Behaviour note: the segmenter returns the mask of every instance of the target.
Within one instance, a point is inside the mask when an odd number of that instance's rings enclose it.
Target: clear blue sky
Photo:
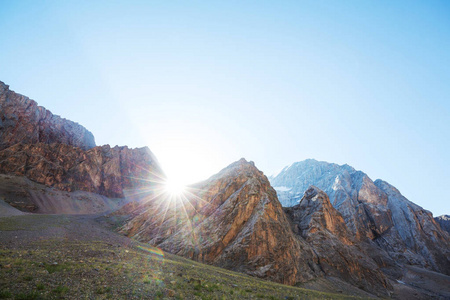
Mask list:
[[[293,162],[309,158],[350,165],[367,173],[373,180],[381,178],[396,186],[406,197],[437,215],[450,213],[450,77],[450,1],[127,1],[4,1],[0,2],[0,78],[14,90],[30,97],[56,114],[80,123],[94,133],[97,144],[126,145],[137,147],[147,145],[156,154],[169,176],[177,176],[186,182],[203,180],[242,156],[252,161],[268,175]]]

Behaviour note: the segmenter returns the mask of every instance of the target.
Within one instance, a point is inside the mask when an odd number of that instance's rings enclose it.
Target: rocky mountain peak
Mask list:
[[[442,215],[434,218],[437,223],[441,226],[441,228],[449,233],[450,233],[450,215]]]
[[[284,209],[291,222],[292,226],[294,232],[303,238],[311,245],[319,259],[319,265],[326,275],[344,279],[344,280],[373,293],[386,296],[386,290],[392,288],[385,277],[379,269],[375,261],[366,255],[356,244],[349,229],[348,229],[342,216],[331,204],[326,193],[315,186],[310,186],[305,192],[299,204]]]
[[[321,189],[329,196],[330,202],[339,212],[342,216],[348,229],[357,240],[374,242],[380,248],[387,252],[394,261],[409,264],[418,265],[446,273],[450,271],[449,248],[449,239],[447,233],[443,231],[433,218],[431,213],[408,200],[393,186],[382,180],[372,181],[366,174],[347,165],[341,166],[324,162],[308,160],[303,162],[296,163],[287,168],[275,177],[270,180],[276,191],[283,206],[294,207],[306,197],[301,195],[313,185]]]
[[[121,228],[123,232],[142,241],[148,242],[173,253],[204,262],[256,276],[290,284],[311,279],[321,273],[318,267],[314,267],[314,253],[307,243],[295,237],[281,206],[276,197],[276,192],[272,189],[266,176],[251,163],[241,159],[227,167],[207,180],[192,186],[183,201],[170,202],[165,196],[150,199],[134,211],[130,212],[127,206],[123,211],[130,215],[130,220]],[[162,210],[166,213],[157,213]]]
[[[59,143],[81,148],[85,151],[96,146],[93,134],[85,128],[77,123],[65,119],[53,114],[48,110],[40,106],[34,101],[25,96],[16,93],[10,90],[8,85],[0,81],[0,150],[4,149],[18,143],[30,144],[41,143],[50,144],[55,143]]]
[[[340,237],[345,244],[352,244],[350,231],[348,229],[342,216],[331,204],[327,194],[320,189],[314,186],[310,186],[305,192],[303,197],[298,205],[295,206],[290,209],[285,207],[285,211],[297,222],[299,230],[297,232],[306,238],[309,231],[321,231],[325,230],[330,232],[332,234]]]

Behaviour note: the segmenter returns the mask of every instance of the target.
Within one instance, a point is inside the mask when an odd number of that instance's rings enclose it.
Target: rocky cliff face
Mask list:
[[[96,146],[94,136],[82,126],[76,123],[52,114],[51,112],[40,106],[34,101],[25,96],[16,93],[10,90],[9,86],[0,81],[0,150],[18,143],[30,144],[41,143],[49,144],[56,143],[74,146],[86,150],[90,149]]]
[[[312,250],[304,240],[297,239],[291,230],[289,223],[276,196],[267,179],[253,164],[242,159],[226,168],[208,180],[195,186],[181,200],[163,196],[150,200],[136,209],[131,218],[122,228],[122,232],[141,240],[155,245],[167,251],[203,262],[288,284],[311,279],[322,273],[315,263],[317,259]]]
[[[355,245],[342,217],[332,206],[324,193],[305,196],[305,200],[295,208],[288,208],[285,213],[267,179],[253,164],[242,159],[226,168],[206,181],[191,187],[186,195],[178,200],[168,195],[149,199],[143,204],[137,206],[130,204],[124,207],[120,213],[129,214],[129,219],[122,228],[122,232],[141,241],[148,242],[170,252],[203,262],[288,284],[303,282],[319,277],[330,276],[339,278],[374,294],[387,296],[390,286],[374,261],[369,258]]]
[[[281,203],[285,206],[291,206],[297,203],[301,193],[308,189],[309,185],[314,185],[323,190],[329,195],[331,203],[342,215],[348,228],[358,241],[370,240],[377,247],[388,253],[393,260],[400,262],[415,265],[419,265],[448,274],[450,270],[449,255],[449,239],[447,233],[443,232],[433,219],[431,213],[425,210],[404,198],[397,189],[380,180],[374,182],[365,174],[347,165],[341,166],[313,160],[306,160],[288,166],[270,180],[272,184],[278,191]]]
[[[124,191],[128,189],[136,189],[147,186],[149,181],[160,181],[155,174],[162,174],[158,164],[153,155],[148,148],[132,149],[125,147],[117,147],[112,148],[108,145],[96,147],[86,151],[79,148],[63,144],[17,144],[0,151],[0,173],[26,177],[33,181],[65,191],[81,190],[100,194],[109,197],[124,197]]]
[[[434,219],[441,227],[441,228],[449,233],[450,233],[450,215],[443,215],[439,216],[434,218]]]
[[[147,147],[138,149],[130,149],[126,147],[117,147],[112,148],[108,145],[96,147],[93,135],[81,125],[54,115],[43,107],[38,106],[36,102],[26,97],[9,90],[8,86],[0,81],[0,173],[26,177],[32,181],[64,191],[74,191],[79,190],[96,193],[109,197],[123,197],[126,190],[148,188],[156,182],[160,182],[164,175],[155,157]]]
[[[397,261],[414,265],[418,265],[450,275],[450,239],[448,234],[442,230],[433,218],[432,214],[419,206],[409,201],[393,186],[381,180],[376,180],[375,185],[381,189],[388,197],[387,207],[391,213],[394,224],[388,231],[375,241],[390,254]]]
[[[284,208],[285,212],[292,222],[293,231],[307,241],[313,248],[319,259],[319,265],[326,275],[339,278],[353,285],[376,294],[386,296],[386,291],[392,289],[386,278],[380,270],[376,262],[369,257],[355,242],[352,234],[348,229],[341,214],[332,206],[327,195],[317,187],[311,186],[306,191],[299,204],[292,207]]]

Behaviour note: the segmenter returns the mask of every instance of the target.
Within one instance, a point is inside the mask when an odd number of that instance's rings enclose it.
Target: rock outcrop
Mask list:
[[[18,143],[30,144],[41,143],[49,144],[56,143],[74,146],[86,150],[90,149],[96,146],[94,136],[82,126],[77,123],[64,119],[56,115],[54,115],[43,107],[37,105],[37,103],[25,96],[16,93],[10,90],[9,86],[0,81],[0,150]]]
[[[289,222],[277,198],[266,177],[253,164],[243,159],[234,163],[206,181],[191,187],[186,195],[178,200],[169,196],[150,199],[132,212],[130,220],[122,227],[122,232],[141,241],[148,242],[172,253],[214,265],[287,284],[294,284],[299,281],[306,281],[322,274],[317,265],[317,259],[311,248],[304,240],[296,238],[290,228]],[[128,210],[126,205],[123,210]]]
[[[376,262],[369,257],[355,242],[351,233],[348,229],[341,214],[332,206],[327,195],[317,187],[311,186],[305,191],[304,195],[299,204],[292,207],[284,208],[285,212],[292,222],[293,231],[307,241],[313,248],[319,259],[319,265],[326,275],[338,278],[355,286],[378,295],[387,296],[386,292],[392,288],[388,281],[379,268]]]
[[[358,171],[347,165],[342,166],[313,160],[306,160],[292,165],[283,169],[280,173],[270,179],[272,184],[278,191],[279,198],[283,206],[291,206],[298,203],[300,195],[311,185],[315,185],[329,195],[331,203],[342,215],[348,228],[358,241],[369,241],[376,247],[388,253],[391,258],[397,262],[417,265],[448,274],[450,273],[450,244],[448,234],[439,227],[429,212],[409,201],[394,187],[381,180],[373,182],[365,173]],[[380,252],[369,251],[369,255]]]
[[[4,83],[0,82],[0,174],[6,174],[25,177],[35,182],[64,191],[72,192],[78,190],[95,193],[108,197],[119,198],[124,197],[127,190],[147,189],[160,182],[164,175],[155,157],[147,147],[134,149],[126,147],[95,146],[93,135],[83,127],[78,124],[55,115],[28,98],[12,91]]]
[[[63,144],[17,144],[0,151],[0,173],[26,177],[33,181],[65,191],[74,191],[79,190],[91,192],[114,198],[124,197],[124,190],[144,188],[149,186],[149,182],[158,182],[162,173],[156,160],[148,148],[129,149],[128,147],[117,147],[112,148],[108,145],[96,147],[86,151],[79,148]]]
[[[439,216],[434,218],[434,219],[441,227],[441,228],[449,233],[450,233],[450,215],[443,215]]]

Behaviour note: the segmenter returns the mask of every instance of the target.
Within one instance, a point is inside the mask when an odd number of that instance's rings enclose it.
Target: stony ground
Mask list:
[[[96,218],[92,216],[44,215],[23,215],[0,218],[0,299],[229,299],[348,299],[353,298],[337,294],[330,294],[277,284],[207,265],[202,264],[163,252],[146,244],[139,243],[115,233],[112,227],[114,222],[110,222],[105,218]]]

